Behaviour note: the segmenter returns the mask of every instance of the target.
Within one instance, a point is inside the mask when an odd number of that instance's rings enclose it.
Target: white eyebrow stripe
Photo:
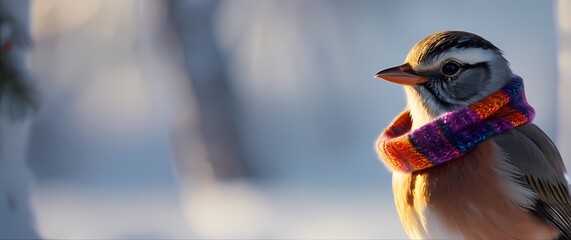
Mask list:
[[[493,60],[496,56],[494,51],[490,49],[474,48],[455,48],[437,56],[435,60],[429,61],[429,65],[419,66],[417,70],[428,70],[439,69],[443,62],[450,59],[453,59],[461,63],[470,64],[474,64],[484,62],[489,62]]]
[[[444,61],[448,59],[454,59],[460,61],[461,63],[474,64],[484,62],[488,62],[494,59],[496,53],[492,50],[479,48],[455,49],[447,52],[439,57],[438,62]]]

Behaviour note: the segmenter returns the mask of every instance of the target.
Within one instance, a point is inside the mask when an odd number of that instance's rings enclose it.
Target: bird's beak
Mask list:
[[[381,78],[394,83],[405,85],[413,85],[429,81],[425,78],[415,73],[407,62],[405,64],[391,68],[386,69],[379,72],[374,76],[377,78]]]

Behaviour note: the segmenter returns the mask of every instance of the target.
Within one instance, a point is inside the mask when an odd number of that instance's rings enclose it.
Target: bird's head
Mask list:
[[[432,119],[445,112],[464,108],[484,98],[499,89],[511,80],[512,73],[508,61],[502,56],[502,51],[485,39],[475,34],[459,31],[446,31],[430,35],[419,42],[411,49],[403,65],[383,70],[374,76],[396,83],[404,85],[407,95],[408,105],[414,118],[421,114],[427,115],[425,121]]]

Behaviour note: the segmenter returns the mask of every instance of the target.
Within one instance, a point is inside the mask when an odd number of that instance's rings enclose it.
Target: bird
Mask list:
[[[532,121],[535,115],[534,109],[526,102],[523,79],[512,71],[508,61],[501,50],[489,41],[473,33],[462,31],[443,31],[429,35],[414,45],[406,57],[404,64],[380,71],[374,76],[403,86],[406,96],[406,107],[382,133],[375,143],[375,148],[380,159],[392,173],[392,187],[395,206],[406,234],[413,239],[571,239],[571,201],[564,162],[554,142]]]

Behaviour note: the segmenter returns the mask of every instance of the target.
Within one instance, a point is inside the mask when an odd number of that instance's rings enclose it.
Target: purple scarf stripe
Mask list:
[[[470,109],[464,109],[445,114],[442,118],[445,124],[449,126],[451,130],[455,132],[458,131],[462,130],[465,126],[473,124],[477,122],[478,122],[479,118],[477,114],[478,113],[476,113]]]
[[[430,122],[411,132],[412,119],[408,110],[404,112],[386,129],[377,142],[377,151],[390,169],[401,172],[413,172],[425,169],[462,157],[478,144],[498,134],[504,133],[517,126],[531,122],[535,115],[534,110],[527,102],[524,91],[523,80],[515,75],[512,80],[499,91],[464,109],[449,112],[442,115]]]
[[[416,148],[420,152],[427,157],[430,162],[434,163],[442,163],[438,160],[445,158],[455,151],[454,146],[449,143],[449,139],[446,138],[444,134],[440,131],[437,122],[431,122],[425,127],[421,133],[416,131],[411,134],[409,138],[411,142]],[[424,152],[423,149],[433,149],[437,151],[432,151]]]

